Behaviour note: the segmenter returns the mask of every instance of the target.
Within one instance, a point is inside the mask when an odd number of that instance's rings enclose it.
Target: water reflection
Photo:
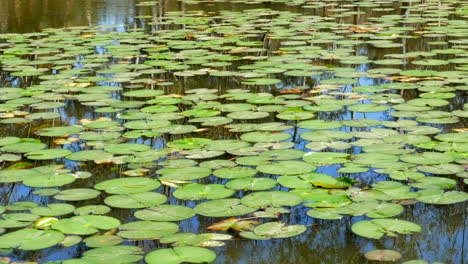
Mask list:
[[[130,0],[33,0],[0,0],[0,32],[33,32],[38,31],[44,28],[56,28],[74,26],[108,25],[119,24],[128,24],[133,22],[133,17],[136,15],[135,10],[136,1]]]

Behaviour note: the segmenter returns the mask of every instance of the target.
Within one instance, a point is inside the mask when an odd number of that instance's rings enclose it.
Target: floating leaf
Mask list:
[[[181,246],[172,248],[165,249],[161,249],[153,251],[146,255],[145,260],[148,264],[175,264],[187,262],[196,263],[210,263],[216,259],[216,254],[212,251],[208,249],[204,248],[189,246]]]
[[[358,223],[353,224],[352,229],[353,232],[361,236],[375,239],[379,239],[385,235],[390,236],[397,236],[397,234],[410,234],[414,232],[421,232],[422,228],[418,225],[414,223],[402,220],[394,219],[377,219],[369,221],[366,220],[357,222]]]

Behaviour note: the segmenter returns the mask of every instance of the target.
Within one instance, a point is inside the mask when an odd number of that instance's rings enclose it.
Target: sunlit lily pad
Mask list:
[[[376,239],[381,239],[384,235],[391,236],[396,236],[399,234],[410,234],[416,232],[421,232],[422,230],[421,226],[411,222],[402,220],[394,219],[377,219],[369,221],[366,220],[357,222],[358,223],[353,224],[352,229],[353,232],[361,236]]]
[[[132,177],[126,178],[113,179],[101,182],[93,187],[99,190],[103,190],[111,194],[129,194],[140,193],[148,191],[153,190],[160,186],[160,182],[150,178],[142,177]]]
[[[213,217],[223,217],[238,216],[247,214],[255,211],[257,208],[246,206],[242,204],[240,199],[221,199],[217,200],[214,200],[202,203],[197,205],[194,209],[196,213],[201,215]]]
[[[226,189],[224,185],[218,184],[210,184],[206,185],[200,184],[190,184],[174,191],[173,195],[177,198],[187,200],[194,200],[215,199],[219,199],[228,197],[233,195],[234,191]]]
[[[120,225],[120,221],[115,218],[107,216],[84,215],[82,216],[76,216],[69,218],[60,220],[52,224],[52,227],[66,234],[82,235],[86,235],[93,234],[99,231],[99,229],[106,230],[112,229],[117,227]]]
[[[117,234],[118,236],[129,239],[142,240],[151,239],[155,239],[159,238],[176,233],[179,228],[177,224],[166,222],[139,221],[134,221],[136,222],[131,222],[126,224],[120,225],[119,230],[120,230]]]
[[[208,249],[199,247],[187,246],[181,246],[172,248],[164,249],[159,249],[151,252],[145,257],[145,261],[150,264],[177,264],[186,262],[195,263],[210,263],[216,259],[216,254],[212,251]]]
[[[26,229],[22,229],[17,231],[0,236],[0,248],[17,248],[23,250],[35,250],[47,248],[55,245],[63,241],[64,237],[63,233],[53,230],[48,230]]]

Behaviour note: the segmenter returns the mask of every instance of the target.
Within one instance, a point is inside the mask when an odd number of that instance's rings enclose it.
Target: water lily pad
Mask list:
[[[295,194],[283,191],[272,191],[266,192],[256,192],[249,194],[245,196],[241,199],[241,203],[244,205],[255,208],[277,207],[286,206],[294,206],[299,204],[303,201],[301,197]]]
[[[61,232],[53,230],[48,230],[26,229],[22,229],[17,231],[0,236],[0,248],[17,248],[23,250],[35,250],[47,248],[55,245],[63,241],[65,236]]]
[[[445,192],[442,190],[430,189],[428,190],[423,190],[416,193],[416,198],[417,200],[425,203],[434,204],[451,204],[466,201],[468,198],[468,193],[464,192],[454,191]]]
[[[140,208],[144,208],[164,203],[168,198],[164,195],[159,193],[153,192],[142,192],[142,193],[114,195],[107,197],[104,201],[104,203],[112,207],[121,208],[130,208],[135,209]]]
[[[66,149],[44,149],[46,150],[42,150],[32,151],[25,154],[28,159],[37,160],[44,160],[61,158],[66,156],[72,153],[70,150]]]
[[[265,190],[274,188],[277,184],[277,183],[274,179],[263,177],[259,177],[261,178],[247,178],[237,179],[229,181],[226,183],[226,187],[233,190],[254,190],[256,191],[261,190]]]
[[[258,226],[253,229],[253,232],[241,232],[240,235],[246,238],[253,239],[257,239],[264,240],[274,238],[284,238],[289,237],[296,236],[306,231],[306,227],[302,225],[287,225],[283,223],[275,222],[270,223],[266,223]]]
[[[159,181],[150,178],[144,177],[132,177],[126,178],[113,179],[101,182],[93,187],[99,190],[103,190],[108,193],[113,194],[132,194],[145,192],[153,190],[159,187],[160,185]]]
[[[142,144],[130,143],[121,143],[119,144],[109,144],[104,146],[104,150],[107,152],[114,154],[132,154],[136,152],[141,152],[150,150],[150,146]],[[69,158],[70,156],[66,157]]]
[[[272,133],[268,132],[250,132],[242,135],[240,139],[251,142],[261,142],[265,143],[272,142],[278,142],[284,140],[285,140],[291,137],[291,134],[283,132]]]
[[[369,260],[380,261],[395,261],[399,260],[402,256],[399,252],[392,250],[385,249],[383,250],[372,250],[365,253],[365,257]]]
[[[210,184],[206,185],[200,184],[191,184],[176,190],[173,194],[176,198],[186,200],[193,200],[216,199],[220,199],[228,197],[233,195],[234,191],[226,189],[224,185],[218,184]]]
[[[86,244],[86,246],[96,248],[103,247],[107,247],[117,245],[123,242],[124,241],[121,237],[113,235],[102,235],[98,236],[95,236],[89,237],[83,240]]]
[[[397,234],[410,234],[416,232],[421,232],[422,230],[421,226],[411,222],[403,220],[393,219],[377,219],[369,221],[366,220],[357,222],[358,223],[353,224],[352,229],[353,232],[361,236],[375,239],[379,239],[385,235],[390,236],[397,236]]]
[[[85,215],[81,216],[76,216],[69,218],[60,220],[52,224],[52,227],[66,234],[82,235],[86,235],[93,234],[99,231],[99,229],[106,230],[112,229],[117,227],[120,225],[120,221],[115,218],[107,216],[89,215]]]
[[[135,212],[135,217],[139,219],[153,221],[179,221],[193,217],[195,213],[192,208],[184,206],[178,205],[157,205],[159,206],[154,206],[141,210]]]
[[[31,213],[42,216],[57,216],[64,215],[72,213],[75,209],[75,206],[69,204],[61,203],[59,204],[49,204],[45,207],[40,206],[30,209]]]
[[[70,189],[61,191],[54,196],[54,198],[58,200],[73,201],[86,200],[93,199],[100,195],[101,192],[100,192],[96,190],[83,188],[79,188],[75,189]]]
[[[177,224],[166,222],[139,221],[134,221],[136,222],[131,222],[120,226],[117,235],[124,238],[131,239],[140,240],[155,239],[159,238],[173,234],[177,232],[179,228]]]
[[[205,202],[197,205],[194,209],[196,213],[204,216],[215,217],[227,217],[244,215],[255,211],[257,208],[246,206],[242,204],[240,199],[220,199],[218,200],[214,200]]]
[[[230,168],[223,168],[215,170],[213,173],[216,177],[228,179],[245,178],[254,176],[257,172],[255,169],[247,167],[232,167]]]
[[[143,252],[141,248],[135,246],[119,245],[114,246],[102,247],[89,250],[83,253],[82,263],[119,263],[124,264],[137,262],[143,258],[142,254]]]
[[[257,170],[264,173],[276,175],[294,175],[298,174],[307,173],[315,170],[316,168],[315,166],[305,162],[299,161],[280,161],[272,163],[263,165],[257,166]]]
[[[193,180],[203,178],[211,174],[211,170],[208,168],[198,167],[192,166],[194,167],[176,168],[166,168],[158,170],[157,173],[161,174],[163,176],[159,179],[161,180]]]
[[[210,263],[216,259],[216,254],[212,251],[208,249],[199,247],[187,246],[179,246],[173,248],[163,249],[159,249],[151,252],[145,257],[145,261],[149,264],[177,264],[186,262],[195,263]]]
[[[37,135],[49,137],[58,137],[67,136],[72,134],[76,134],[82,131],[83,128],[79,126],[65,126],[61,127],[56,127],[44,128],[37,131],[36,132]]]
[[[420,153],[401,155],[400,159],[406,162],[417,164],[423,164],[427,165],[442,164],[451,162],[455,160],[456,159],[451,156],[446,154],[434,152],[423,152],[425,153]]]
[[[346,158],[350,155],[345,153],[331,152],[307,152],[309,153],[305,153],[303,157],[304,161],[315,164],[320,165],[340,164],[349,162],[350,161]]]

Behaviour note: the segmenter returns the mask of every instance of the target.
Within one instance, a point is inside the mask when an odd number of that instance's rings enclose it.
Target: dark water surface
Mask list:
[[[303,207],[295,207],[289,215],[284,215],[279,219],[292,224],[297,223],[309,226],[306,232],[296,237],[263,241],[238,238],[232,241],[228,241],[226,246],[212,249],[219,255],[215,262],[228,264],[243,263],[247,264],[288,263],[307,264],[324,263],[368,263],[364,256],[367,251],[375,249],[394,249],[403,255],[402,260],[423,259],[433,262],[438,261],[449,264],[459,264],[466,263],[468,256],[466,242],[468,235],[466,228],[468,221],[466,216],[467,206],[466,202],[452,205],[435,205],[420,203],[405,206],[405,212],[397,217],[422,225],[423,232],[374,240],[358,236],[351,232],[351,225],[364,217],[345,217],[340,220],[322,220],[309,217],[305,213],[311,208]],[[323,16],[326,12],[327,7],[307,9],[296,6],[287,6],[283,3],[261,3],[251,4],[226,2],[189,4],[176,1],[161,0],[158,5],[149,7],[137,7],[137,1],[123,0],[0,0],[0,33],[15,33],[36,32],[44,29],[77,26],[118,25],[114,28],[121,32],[136,27],[155,29],[139,16],[149,16],[160,17],[171,11],[183,11],[200,10],[217,13],[221,11],[239,11],[255,8],[267,8]],[[45,262],[80,257],[80,254],[88,249],[84,244],[69,248],[55,247],[39,251],[24,251],[16,250],[8,256],[15,260]],[[238,82],[231,78],[221,81],[205,78],[188,79],[176,78],[169,93],[181,93],[186,88],[213,88],[223,92],[228,89],[237,88]],[[31,193],[33,189],[19,184],[3,184],[0,189],[0,204],[7,204],[17,201],[33,201],[43,204],[51,202],[52,198],[36,196]],[[66,107],[60,110],[63,125],[75,124],[82,118],[96,119],[104,115],[92,111],[90,107],[81,106],[76,102],[68,102]],[[390,6],[394,10],[373,12],[371,8],[361,8],[364,14],[336,18],[343,24],[362,24],[370,17],[393,14],[405,14],[405,10],[398,7],[409,4],[395,1]],[[364,118],[370,118],[382,120],[395,120],[386,113],[353,113],[346,111],[337,113],[322,113],[317,116],[325,120],[342,120]],[[222,219],[199,216],[180,222],[181,232],[207,232],[206,227]],[[96,165],[89,163],[79,169],[93,173],[92,184],[117,176],[118,174],[111,165]],[[0,136],[32,136],[29,127],[1,124]],[[314,85],[312,80],[304,78],[284,78],[282,85],[277,87],[278,90],[305,85]],[[356,55],[365,55],[374,60],[381,59],[389,50],[364,47],[356,50]],[[427,49],[426,39],[403,40],[405,51],[418,51]],[[113,209],[109,215],[118,218],[124,223],[136,220],[130,210],[120,209]],[[128,241],[123,244],[139,246],[148,252],[156,248],[166,247],[154,241]],[[457,96],[445,110],[449,111],[462,109],[466,99],[466,93],[457,91]],[[358,175],[362,183],[370,183],[375,180],[387,180],[384,175],[372,171]],[[214,138],[236,138],[237,136],[222,130],[202,132],[203,136]],[[195,202],[182,202],[172,197],[172,190],[168,187],[160,187],[159,192],[168,195],[170,203],[194,206]],[[178,137],[169,137],[144,142],[155,147],[162,147],[167,142]],[[466,119],[462,119],[459,123],[437,126],[445,130],[466,127]],[[26,83],[18,83],[5,78],[0,80],[0,86],[9,87],[17,85],[25,87]],[[319,172],[336,175],[337,166],[320,167]],[[360,86],[379,84],[374,79],[360,78]],[[73,202],[76,207],[88,204],[103,204],[102,199],[97,199],[92,202]],[[295,138],[295,148],[306,150],[304,140]],[[69,185],[78,188],[91,185],[83,180]],[[358,65],[358,71],[365,71],[372,67],[367,64]],[[401,92],[406,98],[417,97],[412,91]],[[78,164],[68,161],[62,161],[70,168],[78,168]],[[458,190],[467,191],[466,184],[459,180]],[[267,48],[271,51],[276,49],[274,40]],[[360,148],[353,148],[354,153],[360,153]],[[288,190],[277,186],[276,190]],[[276,121],[272,117],[269,122]]]

